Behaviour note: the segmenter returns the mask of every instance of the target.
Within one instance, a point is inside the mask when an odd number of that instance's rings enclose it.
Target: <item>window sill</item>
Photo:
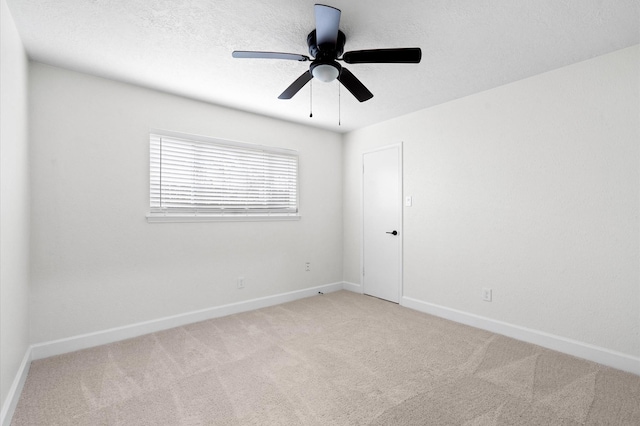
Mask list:
[[[147,214],[146,218],[148,223],[178,223],[201,222],[236,222],[249,221],[253,222],[272,221],[296,221],[301,219],[301,215],[279,215],[275,214],[271,215],[219,215],[213,216],[201,215],[197,216],[193,215],[174,215],[152,214]]]

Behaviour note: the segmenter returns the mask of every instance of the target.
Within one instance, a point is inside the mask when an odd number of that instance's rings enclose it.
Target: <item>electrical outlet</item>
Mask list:
[[[244,278],[245,277],[238,277],[237,280],[237,288],[239,289],[243,289],[245,285]]]
[[[488,288],[483,288],[482,291],[482,297],[484,301],[492,302],[492,289]]]
[[[311,269],[310,262],[306,262],[305,265],[305,270],[306,272],[310,272]]]

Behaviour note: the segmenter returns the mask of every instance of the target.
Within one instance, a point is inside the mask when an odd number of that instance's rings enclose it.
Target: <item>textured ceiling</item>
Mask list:
[[[639,43],[640,2],[633,0],[330,0],[324,3],[342,10],[341,29],[347,36],[345,51],[376,48],[421,47],[423,54],[421,64],[355,64],[346,66],[375,94],[373,99],[360,104],[343,88],[339,102],[338,82],[313,84],[313,118],[309,118],[310,90],[306,86],[291,100],[280,100],[276,97],[309,66],[307,62],[231,58],[232,50],[261,50],[307,54],[306,35],[314,29],[313,0],[7,0],[28,54],[34,60],[222,105],[342,132],[348,131],[574,63]],[[339,110],[342,124],[338,126]]]

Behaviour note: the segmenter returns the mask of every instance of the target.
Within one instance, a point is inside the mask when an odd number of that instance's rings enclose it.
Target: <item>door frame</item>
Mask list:
[[[399,221],[398,226],[398,236],[400,239],[398,246],[399,253],[398,288],[398,304],[402,306],[403,288],[403,277],[404,263],[403,250],[404,246],[403,241],[403,201],[404,197],[403,190],[403,141],[399,142],[363,152],[361,156],[361,213],[362,217],[361,224],[361,256],[360,275],[362,286],[362,294],[365,294],[365,280],[364,267],[365,259],[364,255],[365,249],[364,245],[365,237],[364,221],[365,210],[364,212],[365,202],[364,197],[365,193],[364,186],[365,182],[363,177],[364,173],[364,155],[393,148],[398,149],[398,196],[397,205]]]

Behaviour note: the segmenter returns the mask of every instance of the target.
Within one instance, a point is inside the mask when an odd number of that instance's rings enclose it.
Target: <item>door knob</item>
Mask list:
[[[393,232],[385,232],[388,234],[394,235],[394,236],[398,234],[399,233],[395,230],[391,231]]]

